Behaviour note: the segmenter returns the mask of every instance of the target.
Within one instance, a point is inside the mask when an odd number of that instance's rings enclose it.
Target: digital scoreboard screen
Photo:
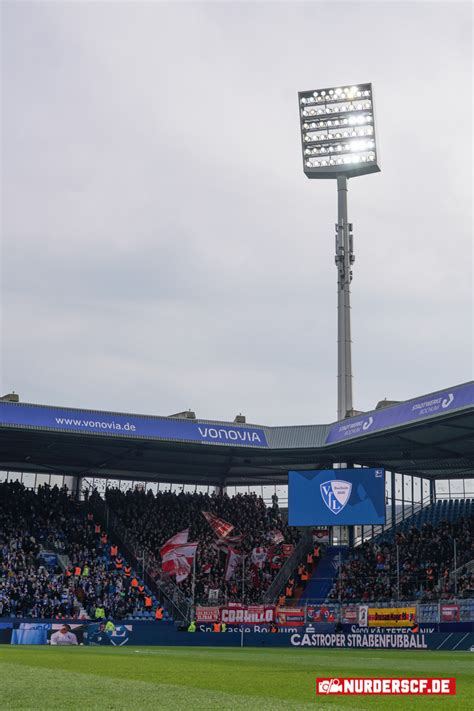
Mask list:
[[[333,525],[385,525],[385,470],[381,468],[342,469],[303,471],[290,471],[288,486],[288,522],[290,526]]]

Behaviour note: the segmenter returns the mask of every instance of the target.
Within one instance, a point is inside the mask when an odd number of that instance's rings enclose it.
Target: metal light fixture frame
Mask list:
[[[380,171],[378,147],[374,106],[374,95],[371,83],[366,83],[351,87],[335,87],[323,89],[303,91],[298,93],[303,165],[304,172],[309,179],[336,179],[340,175],[344,175],[348,178]],[[355,163],[346,163],[333,165],[310,167],[306,163],[312,159],[304,153],[308,148],[322,146],[336,146],[347,142],[350,146],[354,140],[360,140],[361,136],[351,137],[331,138],[319,141],[305,142],[305,135],[322,129],[305,129],[305,124],[342,119],[348,119],[353,116],[370,116],[373,132],[370,138],[374,143],[373,148],[366,150],[374,153],[374,160]],[[303,110],[327,110],[339,107],[341,103],[351,107],[349,111],[341,111],[303,116]],[[355,96],[351,97],[346,94],[342,97],[334,92],[341,91],[349,92],[352,88],[356,89]],[[369,100],[371,105],[368,109],[357,110],[356,106]],[[350,151],[341,151],[340,157],[349,155],[354,156],[359,155]],[[357,124],[349,127],[354,130],[361,128]],[[366,91],[370,92],[369,98],[362,96]],[[328,155],[328,161],[334,159],[334,155]],[[336,131],[338,127],[331,127],[331,132]],[[362,93],[361,97],[356,96],[358,91]],[[321,99],[317,102],[315,94]]]

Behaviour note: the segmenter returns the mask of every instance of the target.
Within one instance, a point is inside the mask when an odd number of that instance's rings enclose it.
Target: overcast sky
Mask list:
[[[241,411],[251,423],[288,424],[329,422],[336,418],[336,269],[334,264],[335,182],[307,180],[301,168],[297,90],[373,82],[382,172],[349,181],[349,216],[354,225],[356,259],[352,292],[354,388],[354,407],[367,411],[381,398],[404,399],[471,379],[473,362],[472,219],[472,7],[470,3],[331,3],[91,3],[3,2],[2,7],[2,351],[1,394],[15,389],[23,401],[167,415],[192,407],[199,417],[231,419]]]

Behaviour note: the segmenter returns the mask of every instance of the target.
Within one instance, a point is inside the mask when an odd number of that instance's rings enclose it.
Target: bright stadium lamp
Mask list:
[[[350,306],[350,285],[352,278],[352,266],[354,262],[352,226],[348,221],[347,212],[348,178],[380,171],[375,130],[373,94],[372,85],[367,83],[354,86],[345,86],[299,92],[299,108],[304,172],[309,179],[337,179],[338,201],[338,221],[336,225],[336,254],[335,258],[338,274],[338,419],[344,419],[353,409]]]

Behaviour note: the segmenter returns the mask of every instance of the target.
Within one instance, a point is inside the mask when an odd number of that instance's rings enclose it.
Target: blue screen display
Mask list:
[[[290,471],[288,495],[289,500],[288,513],[288,525],[297,526],[324,525],[363,525],[385,524],[385,469],[360,469],[341,469],[302,471]]]

